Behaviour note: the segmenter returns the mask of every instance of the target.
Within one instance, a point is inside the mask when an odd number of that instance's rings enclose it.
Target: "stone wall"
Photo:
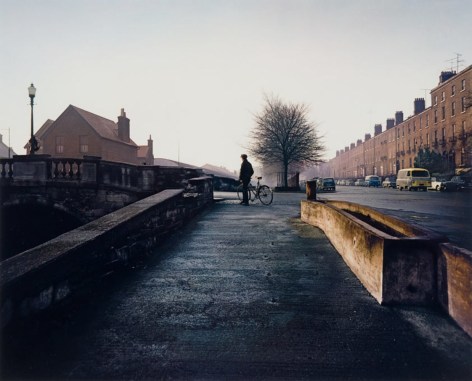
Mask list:
[[[95,278],[138,257],[151,253],[163,238],[175,229],[180,227],[192,216],[212,202],[212,178],[200,178],[193,180],[196,190],[185,193],[183,189],[169,189],[136,202],[59,236],[45,243],[19,254],[0,263],[1,317],[2,328],[15,319],[24,318],[62,302],[77,293]]]
[[[440,252],[437,259],[438,263],[438,302],[459,325],[472,337],[472,252],[465,249],[456,247],[450,244],[440,244]]]
[[[301,217],[303,221],[318,227],[323,230],[340,255],[370,293],[380,304],[441,305],[448,313],[468,334],[472,336],[472,253],[447,243],[447,239],[427,229],[412,226],[396,218],[385,215],[373,209],[361,205],[340,201],[326,201],[322,202],[302,201],[301,208]]]

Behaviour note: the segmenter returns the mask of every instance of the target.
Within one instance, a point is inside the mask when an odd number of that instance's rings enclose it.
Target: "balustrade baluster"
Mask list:
[[[61,177],[64,178],[65,178],[66,174],[66,166],[64,161],[62,159],[61,161]]]
[[[76,164],[77,162],[77,166],[76,177],[79,181],[81,177],[81,173],[80,168],[82,163],[80,162],[82,161],[77,161]]]
[[[53,161],[54,167],[54,169],[53,174],[54,174],[53,178],[56,179],[57,179],[59,175],[59,171],[58,168],[59,162],[56,160]]]
[[[69,179],[73,179],[74,174],[73,173],[73,160],[68,160],[67,163],[69,167],[69,171],[68,173]]]

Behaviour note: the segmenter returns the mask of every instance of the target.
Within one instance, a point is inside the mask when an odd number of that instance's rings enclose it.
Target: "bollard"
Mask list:
[[[306,182],[306,190],[307,200],[311,200],[316,201],[316,180],[310,180]]]

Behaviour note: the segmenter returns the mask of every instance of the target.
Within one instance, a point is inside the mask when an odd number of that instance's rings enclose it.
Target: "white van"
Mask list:
[[[411,190],[416,190],[420,189],[426,191],[431,185],[431,179],[429,171],[427,169],[419,168],[406,168],[398,171],[397,179],[396,184],[397,189],[404,190],[402,189]]]

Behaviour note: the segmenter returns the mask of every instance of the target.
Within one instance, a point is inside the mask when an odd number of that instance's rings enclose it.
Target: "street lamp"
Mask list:
[[[28,89],[30,99],[31,111],[31,137],[29,141],[30,145],[30,154],[33,155],[38,149],[39,151],[39,145],[34,135],[33,113],[34,98],[36,93],[36,89],[32,83]]]

